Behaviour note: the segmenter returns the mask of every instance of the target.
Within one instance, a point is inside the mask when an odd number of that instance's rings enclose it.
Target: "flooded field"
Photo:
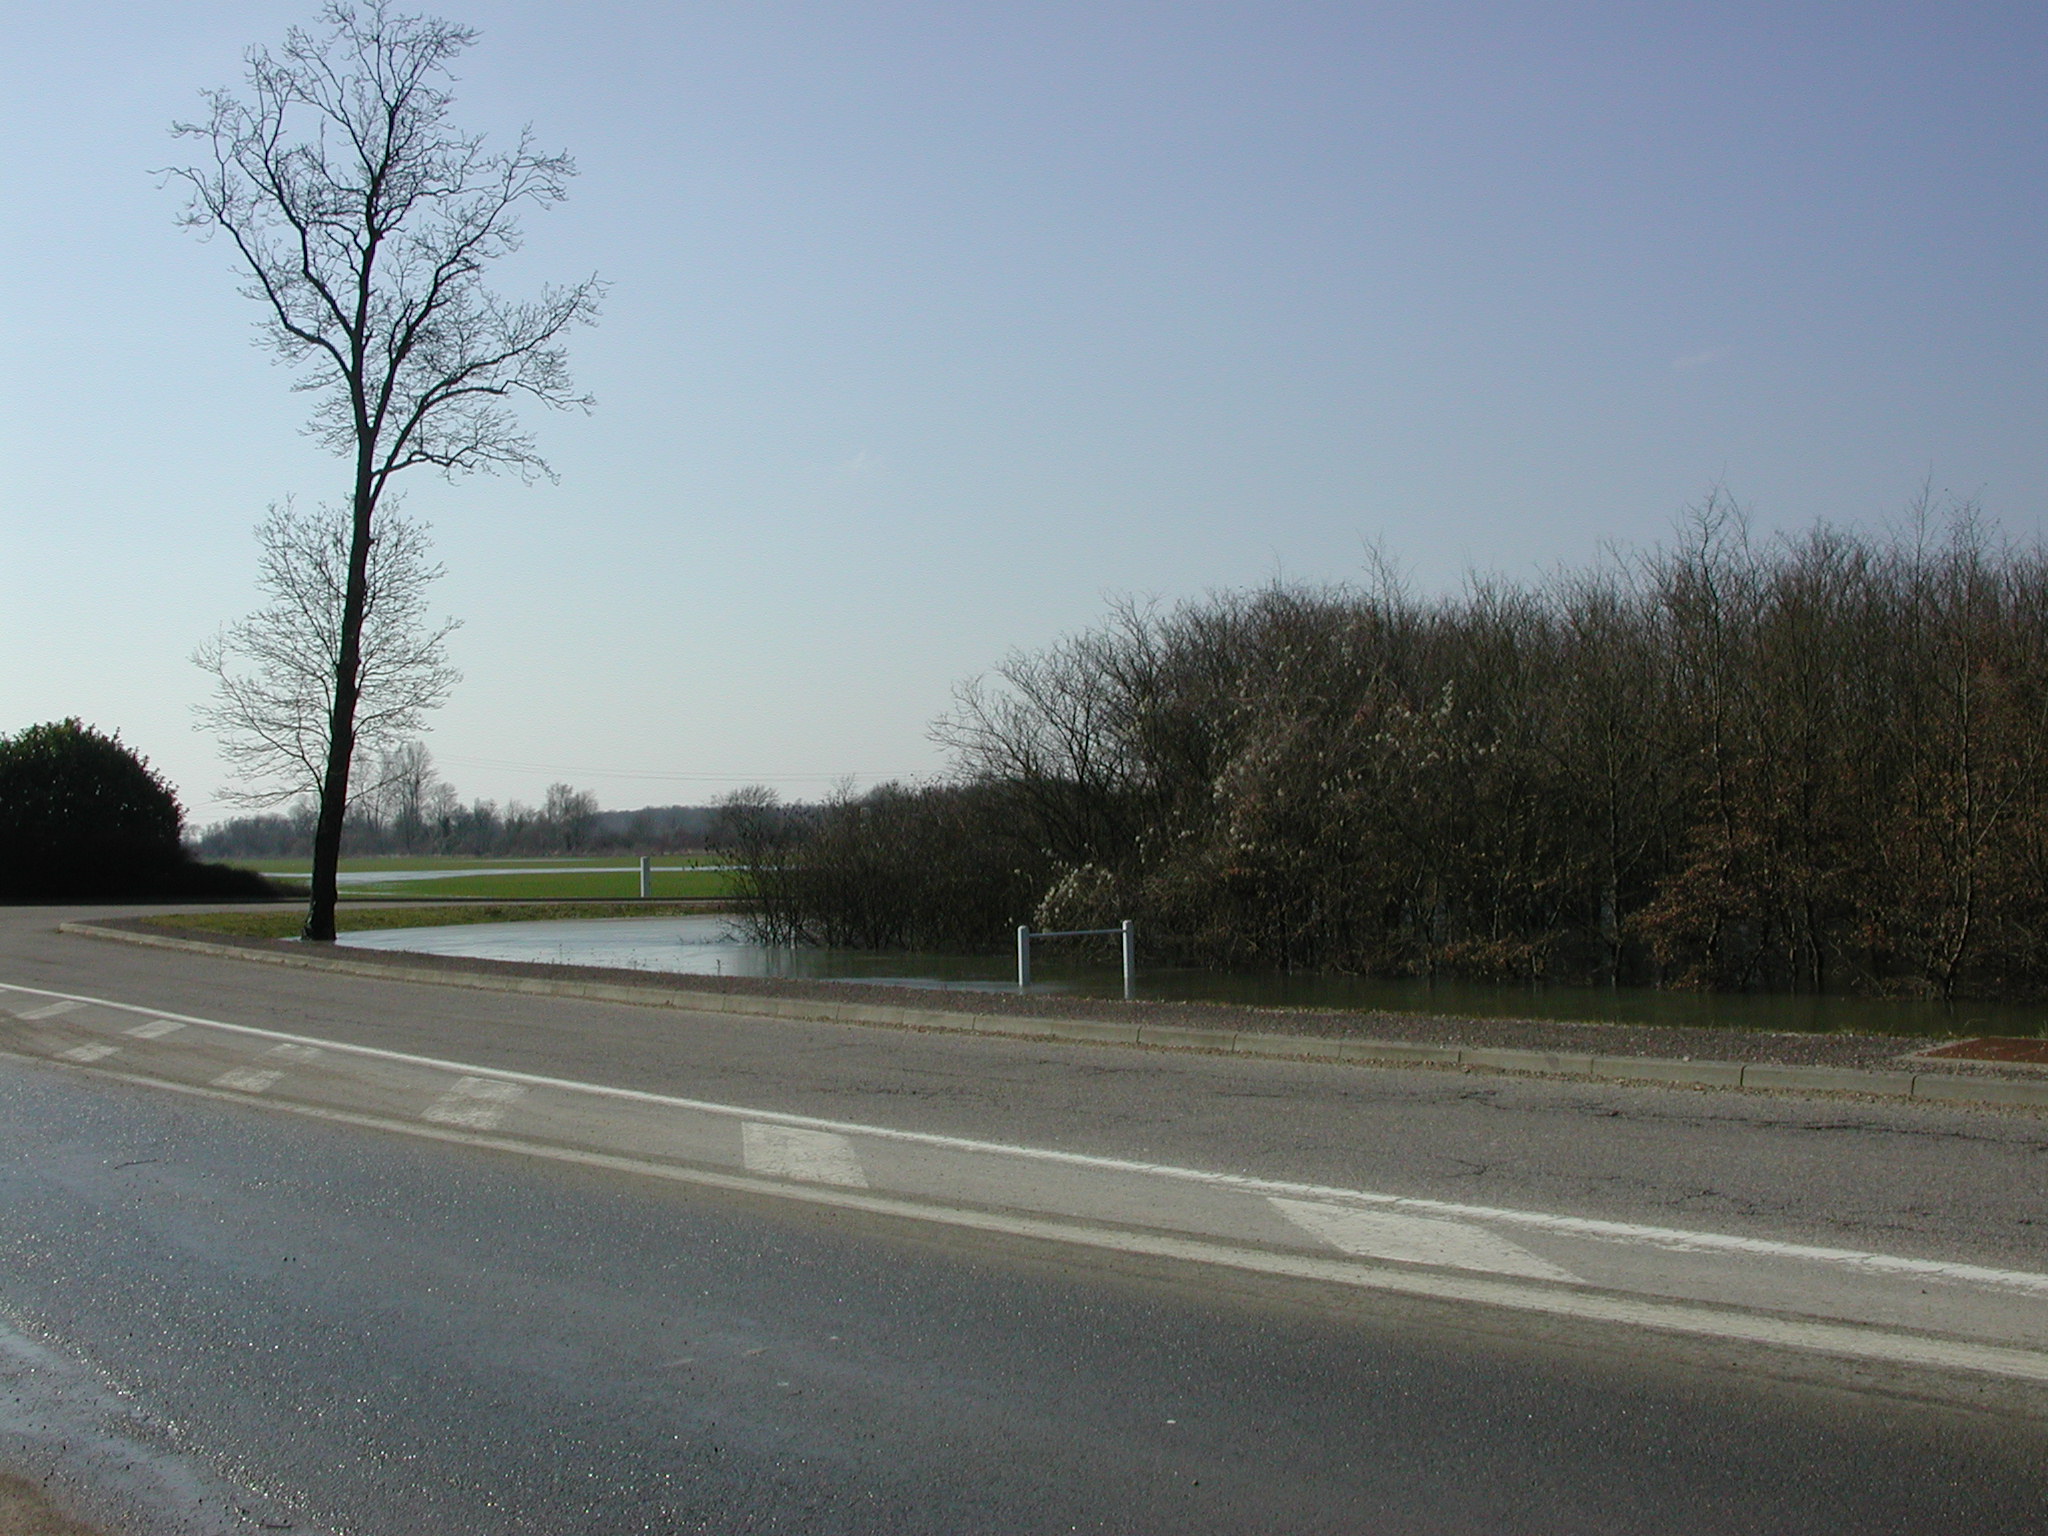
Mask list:
[[[1800,1032],[1852,1031],[1937,1036],[1968,1034],[2040,1036],[2048,1019],[2044,1006],[1756,994],[1696,994],[1633,988],[1550,987],[1226,972],[1143,966],[1142,939],[1136,993],[1142,998],[1225,1002],[1269,1006],[1598,1021]],[[749,941],[723,916],[500,923],[344,933],[344,945],[424,953],[701,975],[880,983],[946,989],[1015,991],[1015,957],[885,953],[760,945]],[[1119,998],[1123,981],[1113,956],[1064,955],[1056,943],[1034,948],[1032,993]]]

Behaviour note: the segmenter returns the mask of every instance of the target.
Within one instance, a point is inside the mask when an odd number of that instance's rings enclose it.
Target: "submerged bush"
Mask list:
[[[733,796],[723,808],[720,839],[746,871],[753,899],[746,918],[756,937],[766,942],[819,944],[832,947],[942,951],[972,950],[1029,918],[1045,879],[1045,860],[1014,834],[1022,823],[996,786],[906,786],[893,784],[817,806],[785,808],[764,791]]]
[[[2048,995],[2048,553],[1999,542],[1967,504],[1918,515],[1889,537],[1829,529],[1758,543],[1727,506],[1710,501],[1667,548],[1529,585],[1478,579],[1459,594],[1419,600],[1386,578],[1364,587],[1271,586],[1150,610],[1124,605],[1098,628],[1008,660],[991,681],[969,685],[935,732],[956,757],[953,784],[861,810],[848,804],[791,829],[771,874],[790,933],[954,934],[956,947],[1000,950],[1013,923],[1139,921],[1148,954],[1211,966],[1680,986],[1995,995]]]

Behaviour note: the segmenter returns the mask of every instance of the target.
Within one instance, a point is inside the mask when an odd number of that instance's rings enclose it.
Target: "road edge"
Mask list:
[[[2022,1081],[1938,1071],[1886,1070],[1696,1059],[1608,1056],[1514,1048],[1443,1045],[1259,1031],[998,1014],[849,1001],[779,998],[678,986],[627,985],[491,971],[450,971],[308,953],[290,953],[70,920],[56,931],[78,936],[282,967],[481,990],[744,1016],[1253,1057],[1344,1062],[1365,1066],[1435,1066],[1619,1083],[1792,1092],[1830,1092],[1907,1099],[1953,1107],[2048,1109],[2048,1081]]]

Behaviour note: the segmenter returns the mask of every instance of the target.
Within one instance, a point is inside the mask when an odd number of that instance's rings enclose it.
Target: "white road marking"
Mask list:
[[[495,1128],[500,1122],[508,1105],[525,1096],[528,1090],[522,1085],[497,1079],[467,1076],[461,1078],[423,1112],[422,1118],[429,1121],[482,1130]]]
[[[18,1014],[17,1017],[25,1021],[40,1021],[71,1012],[88,1005],[84,1000],[67,999],[56,1003]]]
[[[747,1170],[764,1176],[858,1188],[867,1188],[867,1178],[849,1141],[842,1135],[767,1123],[745,1122],[742,1127],[743,1157]]]
[[[385,1130],[697,1186],[799,1199],[820,1205],[918,1221],[935,1221],[972,1230],[1378,1291],[1500,1307],[1603,1324],[1619,1324],[1912,1367],[1933,1367],[2048,1384],[2048,1353],[2009,1345],[1977,1343],[1846,1323],[1792,1319],[1699,1303],[1640,1298],[1492,1278],[1380,1266],[1353,1260],[1236,1247],[1213,1241],[935,1205],[825,1186],[775,1182],[617,1155],[433,1127],[350,1111],[273,1100],[275,1110],[333,1123]],[[200,1086],[117,1072],[122,1079],[212,1100],[230,1097]]]
[[[1269,1202],[1294,1224],[1352,1256],[1487,1272],[1564,1283],[1576,1282],[1576,1276],[1488,1230],[1469,1223],[1322,1203],[1271,1198]]]
[[[85,1063],[101,1060],[118,1052],[119,1046],[102,1043],[90,1043],[77,1046],[58,1053],[62,1059]]]
[[[85,996],[17,986],[13,990],[133,1013],[142,1012],[231,1033],[462,1074],[491,1074],[497,1079],[768,1124],[957,1151],[980,1153],[1103,1171],[1148,1175],[1273,1197],[1342,1204],[1541,1230],[1584,1238],[1684,1252],[1719,1252],[1807,1261],[1875,1274],[1907,1275],[2048,1296],[2048,1274],[1722,1234],[1493,1207],[1243,1175],[834,1120],[503,1069],[289,1033]]]
[[[267,1057],[297,1062],[310,1062],[318,1059],[322,1053],[319,1048],[296,1044],[281,1044],[270,1049],[263,1054]]]
[[[176,1020],[165,1018],[155,1018],[128,1029],[125,1033],[132,1037],[143,1039],[158,1039],[183,1030],[187,1026]]]
[[[264,1093],[285,1075],[281,1072],[243,1068],[235,1068],[213,1079],[213,1085],[247,1093]]]

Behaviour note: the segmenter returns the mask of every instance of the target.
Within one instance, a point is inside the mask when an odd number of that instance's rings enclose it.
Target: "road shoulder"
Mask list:
[[[809,1022],[1016,1037],[1173,1051],[1481,1071],[1710,1089],[1849,1094],[1928,1101],[1948,1107],[2048,1110],[2048,1076],[2022,1068],[1923,1057],[1924,1040],[1869,1035],[1792,1035],[1631,1025],[1268,1009],[1196,1003],[1120,1002],[842,983],[718,979],[336,947],[175,931],[147,918],[66,920],[59,931],[87,937],[276,966],[473,989]]]

